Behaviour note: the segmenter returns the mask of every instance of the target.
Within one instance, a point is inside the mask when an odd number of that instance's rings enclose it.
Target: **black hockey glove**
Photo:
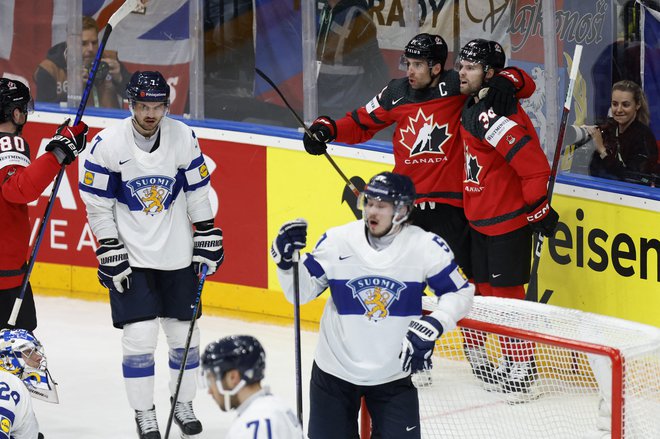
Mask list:
[[[122,293],[130,288],[132,272],[128,259],[128,254],[123,244],[117,239],[104,239],[99,242],[100,246],[96,251],[97,258],[99,262],[98,275],[100,283],[111,291]]]
[[[300,218],[283,224],[280,229],[277,236],[274,240],[271,247],[271,257],[281,270],[288,270],[292,268],[293,264],[292,260],[294,251],[302,249],[306,246],[307,226],[307,220]]]
[[[409,371],[413,374],[422,370],[430,370],[432,367],[432,356],[436,340],[442,335],[443,331],[441,323],[431,316],[422,316],[420,319],[412,320],[409,325],[407,333],[403,341],[402,350],[400,357],[402,365],[402,370],[405,372]]]
[[[60,163],[68,164],[72,163],[79,154],[85,149],[86,143],[86,135],[88,131],[88,127],[82,120],[78,124],[71,127],[68,126],[70,119],[67,119],[63,124],[59,126],[54,137],[46,147],[46,151],[53,151]]]
[[[483,99],[487,107],[492,108],[496,115],[507,116],[516,112],[517,106],[517,99],[515,95],[517,91],[513,83],[503,75],[495,75],[487,82],[485,86],[488,87],[488,91]]]
[[[311,135],[311,137],[306,132],[303,137],[303,141],[305,149],[310,155],[321,155],[325,153],[327,149],[326,143],[331,142],[336,138],[337,127],[335,121],[331,118],[327,116],[320,116],[311,125],[308,130]]]
[[[553,236],[555,230],[558,222],[559,216],[558,214],[549,204],[546,197],[544,197],[528,209],[527,219],[533,231],[547,237]]]
[[[213,228],[211,223],[205,227],[204,223],[196,223],[196,230],[193,236],[193,267],[197,275],[201,275],[201,265],[207,265],[207,276],[211,276],[224,261],[223,236],[221,228]]]

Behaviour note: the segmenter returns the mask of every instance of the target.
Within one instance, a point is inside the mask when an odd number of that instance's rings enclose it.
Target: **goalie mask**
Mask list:
[[[34,106],[28,87],[20,81],[4,78],[0,78],[0,123],[11,121],[17,126],[16,134],[20,134],[25,123],[19,125],[14,121],[13,114],[14,109],[18,109],[25,114],[32,113]]]
[[[48,371],[46,358],[42,345],[29,331],[22,329],[1,329],[0,334],[0,369],[18,377],[24,382],[33,397],[49,402],[58,403],[58,398],[56,390],[51,384],[52,380]]]
[[[394,214],[392,220],[393,226],[398,226],[407,220],[412,210],[416,197],[416,193],[414,185],[411,179],[405,175],[388,172],[382,172],[372,177],[358,198],[357,208],[364,211],[367,203],[369,199],[388,202],[392,203],[394,207]],[[367,214],[362,214],[365,221],[367,221]]]
[[[205,375],[211,373],[217,382],[219,391],[224,397],[224,410],[230,410],[230,397],[235,395],[247,385],[260,382],[264,378],[265,364],[265,352],[260,342],[254,337],[247,335],[235,335],[226,337],[211,343],[206,348],[201,359],[201,365]],[[228,371],[237,370],[242,380],[232,389],[225,389],[221,381]]]

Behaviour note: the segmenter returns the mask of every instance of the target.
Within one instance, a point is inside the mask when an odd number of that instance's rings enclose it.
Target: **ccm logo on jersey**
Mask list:
[[[539,220],[545,216],[550,209],[550,207],[548,203],[546,203],[543,207],[543,208],[537,211],[532,214],[527,216],[527,220],[530,222],[534,222]]]

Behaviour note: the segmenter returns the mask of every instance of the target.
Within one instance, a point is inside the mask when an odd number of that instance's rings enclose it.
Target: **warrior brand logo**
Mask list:
[[[173,178],[165,176],[147,176],[133,179],[126,183],[127,187],[131,190],[131,196],[138,200],[143,207],[142,211],[153,216],[163,211],[171,201],[167,199],[171,195],[175,180]]]
[[[378,276],[366,276],[350,280],[347,284],[353,292],[353,297],[359,300],[365,310],[365,315],[370,321],[377,322],[389,316],[389,309],[393,302],[400,298],[400,292],[405,288],[405,284],[399,281],[390,278]]]
[[[399,130],[399,135],[401,139],[401,143],[410,151],[410,157],[421,154],[446,154],[441,147],[453,136],[448,131],[447,124],[441,125],[435,124],[433,114],[427,117],[421,107],[414,118],[409,116],[407,125]]]

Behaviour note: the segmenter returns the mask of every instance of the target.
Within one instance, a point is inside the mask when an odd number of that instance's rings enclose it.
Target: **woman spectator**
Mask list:
[[[656,170],[658,159],[658,150],[654,136],[649,126],[649,111],[646,97],[640,86],[628,79],[615,83],[612,88],[611,103],[611,115],[603,125],[586,127],[593,139],[595,148],[590,165],[590,175],[599,177],[633,182],[643,184],[650,184],[653,180],[652,175]]]

